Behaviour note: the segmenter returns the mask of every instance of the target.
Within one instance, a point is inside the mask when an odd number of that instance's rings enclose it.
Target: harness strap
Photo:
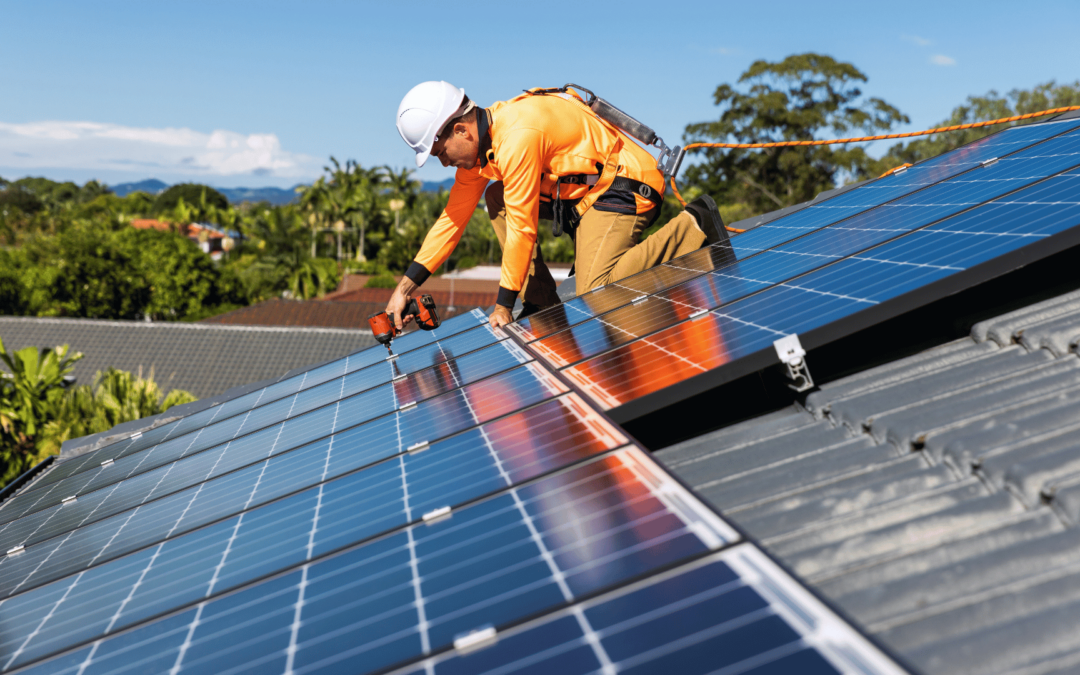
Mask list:
[[[645,183],[631,178],[621,176],[617,176],[612,183],[610,190],[619,190],[632,192],[652,202],[658,206],[662,205],[664,199],[664,195]]]

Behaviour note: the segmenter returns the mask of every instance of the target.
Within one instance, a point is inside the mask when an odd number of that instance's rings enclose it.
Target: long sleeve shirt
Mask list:
[[[490,126],[485,111],[480,112],[481,157],[474,169],[458,169],[445,209],[428,233],[407,275],[419,285],[446,260],[459,241],[490,179],[503,182],[507,225],[500,279],[499,304],[510,306],[525,283],[537,238],[540,200],[553,198],[557,177],[578,174],[601,174],[595,186],[571,184],[561,185],[561,199],[580,200],[579,214],[589,207],[618,174],[643,182],[662,194],[665,185],[653,158],[647,151],[613,127],[596,117],[588,107],[569,95],[539,95],[528,93],[489,107]],[[654,207],[652,202],[635,195],[637,212],[642,213]],[[485,150],[484,134],[490,134],[490,148]]]

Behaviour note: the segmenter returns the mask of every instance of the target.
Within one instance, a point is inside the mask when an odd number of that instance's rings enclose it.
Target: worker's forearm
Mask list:
[[[415,291],[419,288],[418,284],[408,277],[404,276],[399,283],[396,290],[398,293],[405,297],[411,297]]]

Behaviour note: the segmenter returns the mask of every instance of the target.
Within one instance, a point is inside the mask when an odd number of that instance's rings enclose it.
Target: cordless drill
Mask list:
[[[430,331],[439,327],[441,323],[432,296],[424,294],[418,300],[414,298],[409,300],[404,309],[402,318],[403,322],[408,317],[412,315],[421,329]],[[392,355],[391,340],[402,332],[396,328],[393,314],[384,311],[369,316],[368,321],[375,339],[380,343],[385,345],[390,355]]]

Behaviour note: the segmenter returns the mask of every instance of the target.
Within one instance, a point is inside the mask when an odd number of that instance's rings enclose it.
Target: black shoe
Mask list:
[[[700,229],[706,234],[706,245],[714,245],[720,243],[725,243],[729,242],[729,237],[715,202],[708,194],[699,197],[688,204],[685,208],[696,220]]]

